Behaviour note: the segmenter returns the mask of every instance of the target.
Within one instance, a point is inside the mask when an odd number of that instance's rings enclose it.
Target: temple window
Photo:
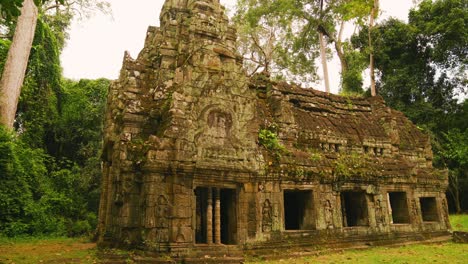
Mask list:
[[[343,220],[343,227],[364,226],[368,226],[369,224],[368,208],[366,196],[364,192],[351,191],[341,192],[341,197]]]
[[[408,208],[406,192],[390,192],[389,191],[388,196],[390,203],[390,208],[392,219],[392,223],[397,224],[406,223],[410,223],[409,212]]]
[[[312,191],[308,190],[303,191],[301,190],[284,190],[284,220],[286,230],[310,230],[315,229],[315,217],[314,210],[313,195]]]
[[[422,218],[424,222],[438,222],[439,220],[436,199],[435,197],[420,197],[420,202]]]

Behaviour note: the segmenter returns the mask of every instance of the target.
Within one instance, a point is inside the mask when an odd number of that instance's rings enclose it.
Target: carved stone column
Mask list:
[[[207,203],[207,209],[206,216],[207,218],[206,223],[207,227],[206,228],[207,242],[208,244],[212,244],[213,242],[213,229],[212,231],[213,223],[213,207],[212,203],[213,199],[212,198],[212,188],[208,188]]]
[[[215,206],[214,219],[215,227],[214,232],[215,242],[216,244],[220,244],[221,242],[221,224],[220,201],[220,190],[219,188],[215,188]]]

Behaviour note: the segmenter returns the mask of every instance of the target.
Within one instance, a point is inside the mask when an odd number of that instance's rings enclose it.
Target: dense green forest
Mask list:
[[[421,129],[431,136],[434,154],[434,166],[449,169],[450,186],[448,195],[452,212],[468,211],[468,103],[466,99],[468,43],[468,4],[466,0],[420,0],[417,8],[410,11],[408,23],[391,18],[371,26],[367,21],[372,12],[374,1],[364,0],[340,1],[325,1],[325,8],[314,9],[318,16],[310,17],[303,30],[296,32],[292,29],[317,1],[291,0],[257,1],[239,0],[240,5],[234,20],[238,23],[242,53],[253,55],[246,69],[268,71],[272,78],[293,79],[316,78],[314,60],[319,56],[317,31],[322,34],[327,45],[343,53],[341,92],[345,95],[369,96],[369,90],[364,88],[363,74],[372,55],[375,67],[377,91],[389,105],[403,112]],[[39,6],[39,14],[32,47],[17,109],[14,131],[0,126],[0,236],[41,235],[65,235],[72,236],[92,234],[96,226],[100,183],[100,159],[103,118],[109,81],[105,79],[72,81],[63,77],[59,57],[67,37],[67,31],[73,14],[70,8],[48,10],[45,5],[52,2],[65,6],[67,1],[35,1]],[[15,0],[1,6],[0,28],[3,37],[0,41],[0,72],[2,72],[13,35],[21,1]],[[335,38],[340,19],[353,22],[359,29],[349,40]],[[76,1],[86,8],[103,6],[101,1]],[[279,35],[269,39],[272,31]]]
[[[66,40],[67,32],[73,13],[66,8],[47,11],[47,3],[56,1],[43,1],[43,6],[39,6],[39,14],[33,42],[16,115],[15,132],[0,126],[0,235],[8,236],[29,235],[67,235],[72,236],[92,233],[96,225],[99,196],[100,174],[100,154],[103,117],[109,80],[103,79],[74,81],[63,78],[59,56]],[[15,16],[20,15],[13,1],[11,6],[2,7],[1,29],[6,37],[0,40],[0,72],[2,72],[15,27]],[[92,8],[91,4],[80,1],[81,7]],[[60,1],[64,6],[67,2]]]

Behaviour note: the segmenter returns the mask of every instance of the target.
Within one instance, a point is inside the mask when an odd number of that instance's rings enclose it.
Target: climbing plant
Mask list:
[[[281,156],[287,153],[287,151],[285,147],[280,143],[276,129],[277,127],[274,125],[272,125],[267,128],[263,129],[260,129],[258,137],[259,143],[263,146],[274,156],[277,161],[281,158]]]

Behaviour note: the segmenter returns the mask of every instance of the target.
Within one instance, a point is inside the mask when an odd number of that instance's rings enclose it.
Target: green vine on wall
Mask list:
[[[372,164],[369,163],[367,155],[360,154],[355,152],[349,153],[351,154],[340,155],[334,163],[333,174],[335,182],[336,181],[354,179],[360,179],[369,180],[374,174],[375,169]]]
[[[281,156],[287,153],[289,153],[288,152],[285,147],[281,144],[278,138],[278,135],[276,131],[276,127],[277,126],[273,125],[265,129],[260,129],[258,137],[259,141],[259,143],[263,146],[274,156],[278,162],[281,157]]]
[[[323,156],[321,152],[315,149],[309,148],[308,151],[310,153],[309,160],[313,162],[317,162],[321,160],[322,160]]]

